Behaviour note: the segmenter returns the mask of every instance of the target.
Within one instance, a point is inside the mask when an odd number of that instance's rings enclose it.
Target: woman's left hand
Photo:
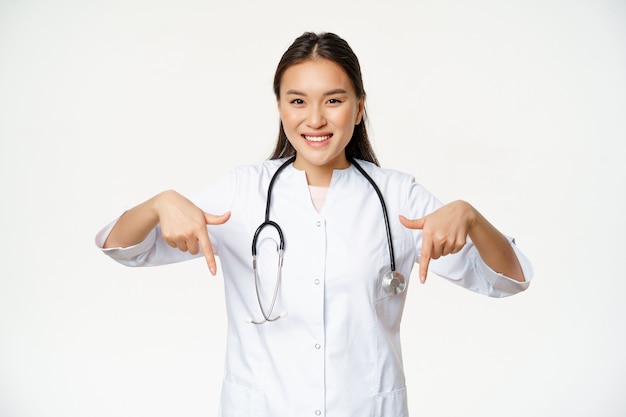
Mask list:
[[[467,202],[459,200],[450,203],[419,219],[410,220],[403,216],[399,216],[400,221],[405,227],[422,231],[422,248],[419,263],[419,276],[422,283],[426,280],[430,259],[437,259],[442,256],[456,253],[464,247],[470,230],[477,216],[476,210]]]

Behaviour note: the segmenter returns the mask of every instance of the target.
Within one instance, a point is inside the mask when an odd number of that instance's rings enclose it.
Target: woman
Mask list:
[[[157,265],[185,260],[203,254],[212,274],[216,273],[215,255],[220,257],[224,275],[228,321],[227,352],[220,411],[222,416],[407,416],[407,396],[402,365],[399,328],[406,295],[404,289],[414,264],[419,262],[419,277],[423,284],[429,268],[438,275],[471,290],[495,297],[509,296],[527,288],[533,268],[516,247],[469,204],[460,200],[444,206],[407,174],[379,168],[365,128],[365,95],[358,59],[345,41],[332,33],[306,33],[295,40],[282,57],[275,74],[274,87],[281,122],[278,141],[271,159],[258,165],[236,168],[226,177],[189,199],[168,190],[129,210],[98,234],[97,242],[109,256],[128,266]],[[277,246],[281,254],[284,238],[284,257],[277,261]],[[250,261],[250,243],[253,239],[254,262]]]

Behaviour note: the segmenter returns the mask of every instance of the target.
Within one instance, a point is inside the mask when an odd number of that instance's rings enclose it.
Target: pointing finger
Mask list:
[[[206,260],[207,265],[212,275],[215,276],[216,272],[216,263],[213,249],[208,236],[208,232],[204,232],[198,237],[198,241],[201,248],[204,256]]]
[[[206,226],[198,237],[199,244],[207,263],[208,268],[214,277],[216,274],[216,264],[214,252],[207,231]],[[206,224],[209,225],[217,225],[225,223],[230,217],[230,211],[222,215],[214,215],[204,212],[203,212]]]
[[[429,263],[431,259],[432,244],[429,238],[425,237],[424,236],[422,244],[422,250],[420,255],[419,264],[419,276],[421,284],[425,283],[428,271]]]

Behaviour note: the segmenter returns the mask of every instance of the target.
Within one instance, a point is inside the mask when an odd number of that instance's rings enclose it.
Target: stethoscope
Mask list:
[[[252,242],[252,260],[255,284],[256,296],[263,319],[258,321],[249,318],[245,321],[258,325],[267,322],[273,322],[288,315],[285,311],[276,316],[272,317],[272,313],[275,305],[280,285],[284,251],[284,236],[282,230],[278,224],[269,218],[271,202],[271,196],[274,184],[280,173],[289,165],[294,162],[296,157],[294,156],[284,162],[276,171],[272,177],[268,186],[265,215],[265,220],[255,231]],[[265,309],[261,299],[259,277],[257,267],[257,243],[259,235],[266,227],[274,228],[277,233],[279,238],[279,244],[277,245],[278,259],[278,270],[272,298],[269,309]],[[367,179],[374,189],[380,201],[386,230],[386,234],[390,259],[390,271],[383,276],[382,283],[383,290],[390,295],[394,295],[402,293],[406,287],[406,282],[402,274],[396,271],[395,262],[395,258],[387,210],[382,194],[375,182],[353,158],[348,157],[349,162]]]

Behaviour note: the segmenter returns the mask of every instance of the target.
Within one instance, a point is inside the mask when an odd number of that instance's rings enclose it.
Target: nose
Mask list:
[[[307,125],[312,128],[318,129],[326,125],[326,121],[323,109],[321,106],[310,106],[309,111],[307,115]]]

